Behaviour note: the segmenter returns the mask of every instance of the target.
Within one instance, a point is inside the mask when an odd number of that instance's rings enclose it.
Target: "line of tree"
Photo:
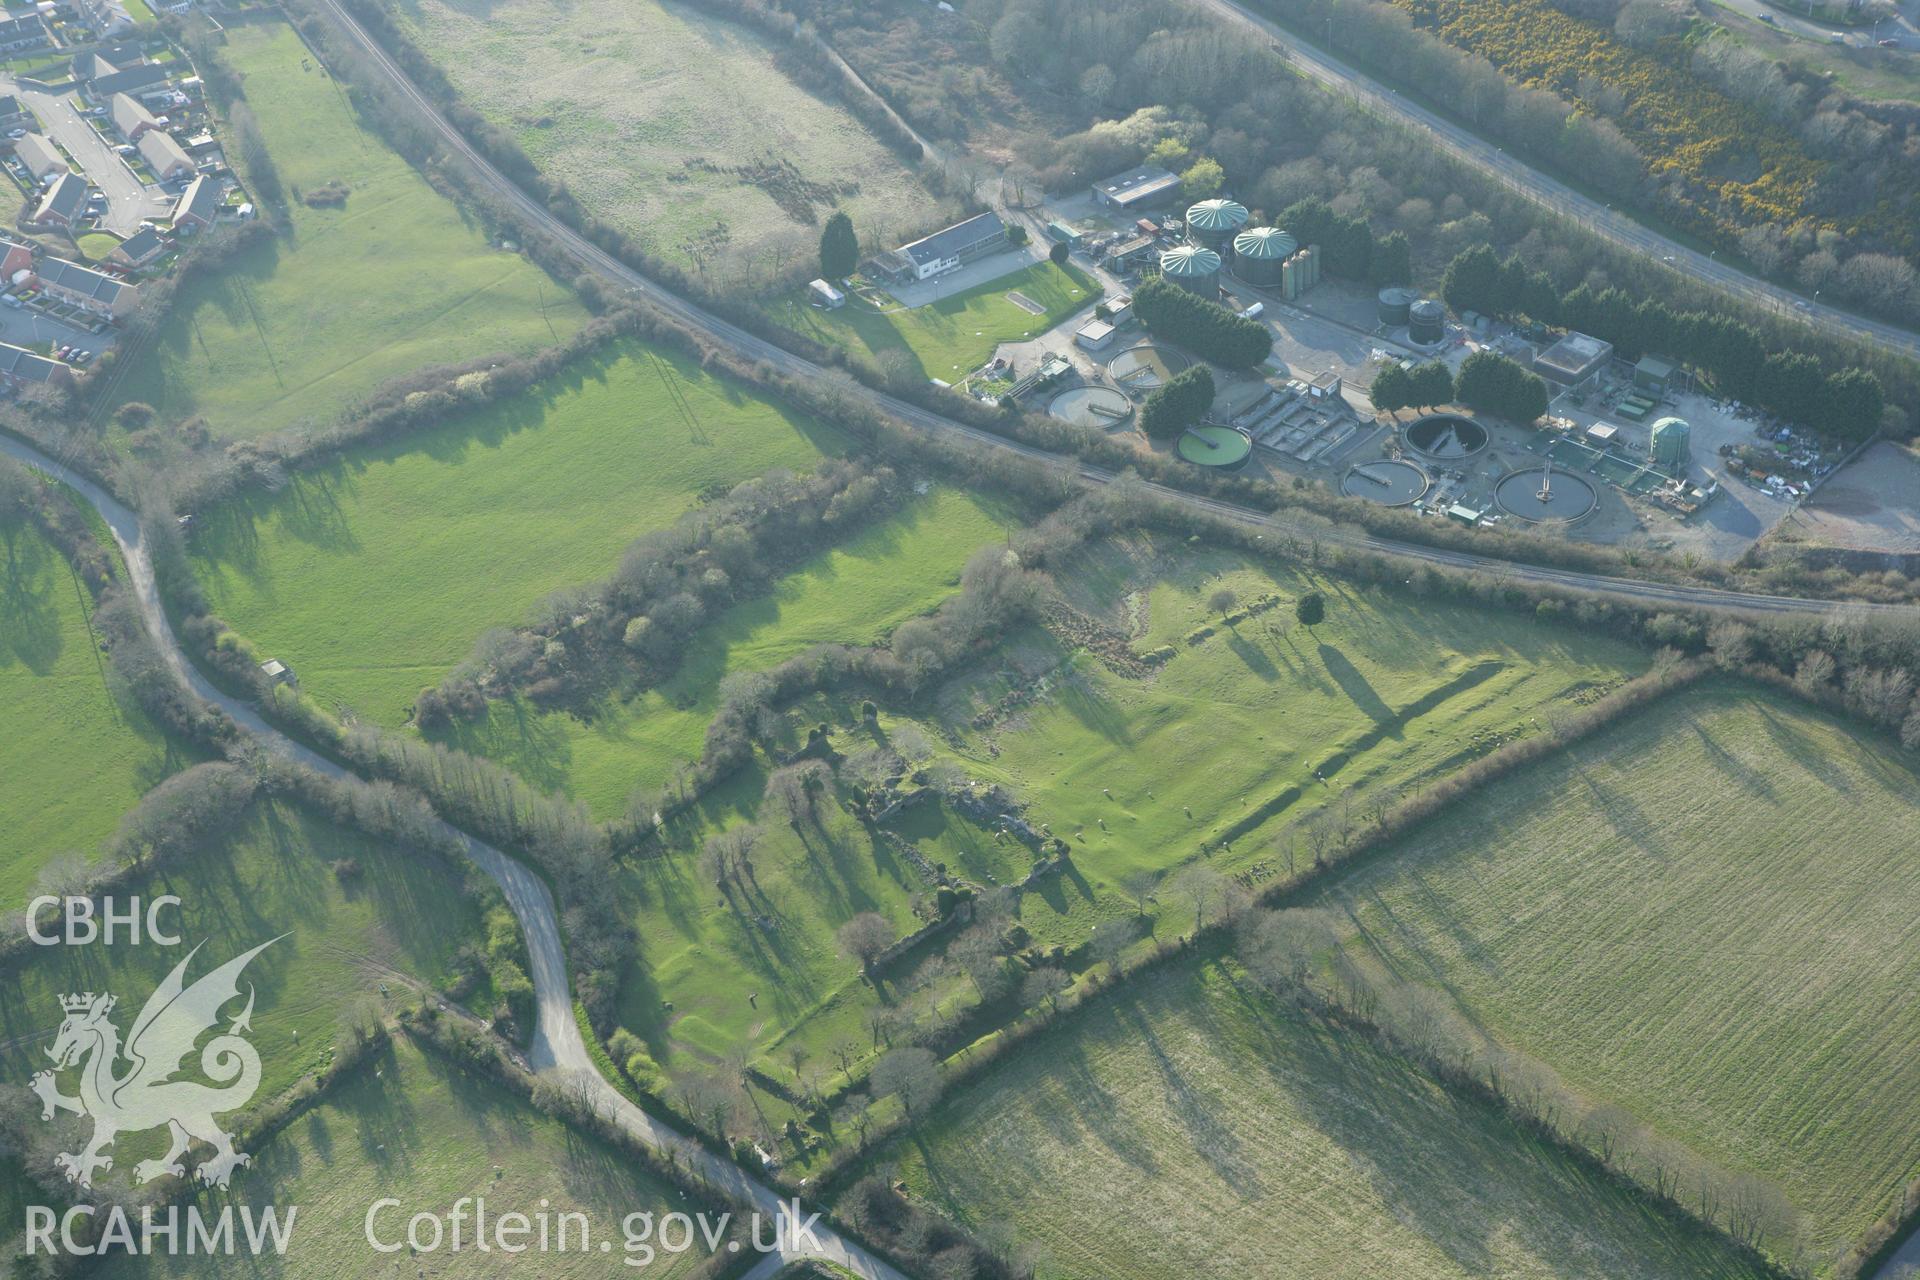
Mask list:
[[[1186,290],[1158,276],[1143,283],[1133,294],[1134,311],[1146,328],[1156,336],[1186,348],[1205,359],[1229,368],[1250,368],[1260,363],[1271,352],[1272,336],[1267,327]]]
[[[1148,437],[1158,440],[1176,439],[1188,429],[1201,421],[1211,409],[1215,394],[1215,383],[1207,365],[1197,364],[1173,376],[1148,396],[1141,409],[1140,426]]]
[[[1454,374],[1444,361],[1430,360],[1408,367],[1397,361],[1389,362],[1375,377],[1369,389],[1369,399],[1378,411],[1392,413],[1404,408],[1428,408],[1453,402],[1455,392]]]
[[[1816,358],[1794,350],[1768,352],[1765,339],[1756,327],[1722,313],[1699,311],[1676,312],[1657,298],[1635,298],[1615,287],[1596,291],[1584,283],[1565,293],[1557,291],[1550,276],[1512,255],[1503,261],[1486,245],[1465,250],[1450,262],[1443,277],[1442,294],[1455,311],[1472,310],[1505,318],[1526,318],[1583,332],[1610,342],[1622,358],[1633,359],[1652,351],[1668,355],[1702,371],[1721,393],[1842,439],[1865,440],[1881,430],[1886,398],[1877,375],[1853,365],[1827,371]]]
[[[1546,413],[1551,398],[1544,381],[1508,356],[1482,349],[1466,358],[1454,380],[1454,399],[1470,408],[1521,423],[1532,423]]]

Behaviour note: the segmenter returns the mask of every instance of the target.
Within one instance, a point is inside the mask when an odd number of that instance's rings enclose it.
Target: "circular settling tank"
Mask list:
[[[1048,411],[1051,416],[1078,425],[1104,429],[1117,426],[1129,419],[1134,411],[1131,401],[1119,391],[1104,386],[1084,386],[1062,392],[1049,403]]]
[[[1245,464],[1252,451],[1251,438],[1245,433],[1226,426],[1208,424],[1190,429],[1181,436],[1177,446],[1178,455],[1185,460],[1200,465],[1225,469],[1237,469]]]
[[[1407,461],[1395,459],[1358,464],[1349,469],[1342,481],[1342,491],[1345,496],[1362,498],[1389,506],[1404,506],[1412,503],[1425,494],[1430,484],[1429,477],[1421,468]]]
[[[1132,394],[1143,395],[1156,389],[1189,366],[1187,359],[1172,349],[1146,344],[1131,348],[1121,353],[1109,363],[1108,372],[1115,382]]]
[[[1486,447],[1489,439],[1486,429],[1472,419],[1454,414],[1432,414],[1417,419],[1406,428],[1405,437],[1411,447],[1429,457],[1442,460],[1458,460],[1477,454]]]
[[[1590,513],[1597,504],[1597,493],[1593,485],[1579,476],[1556,469],[1537,468],[1511,473],[1497,483],[1494,493],[1495,501],[1503,511],[1518,518],[1537,523],[1565,523],[1577,520]]]

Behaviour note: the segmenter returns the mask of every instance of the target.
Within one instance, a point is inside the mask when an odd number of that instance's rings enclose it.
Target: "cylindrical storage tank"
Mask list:
[[[1217,299],[1222,259],[1218,253],[1210,249],[1192,245],[1180,245],[1165,251],[1160,255],[1160,270],[1163,277],[1183,289],[1211,300]]]
[[[1186,215],[1187,237],[1190,243],[1221,253],[1230,252],[1234,239],[1248,224],[1250,215],[1246,207],[1237,202],[1221,198],[1200,201],[1189,208]]]
[[[1301,291],[1300,272],[1300,256],[1295,254],[1288,257],[1282,264],[1281,281],[1281,291],[1284,298],[1290,301],[1298,297]]]
[[[1283,231],[1270,227],[1257,227],[1241,231],[1233,240],[1234,274],[1249,284],[1259,287],[1274,288],[1280,284],[1282,269],[1286,260],[1293,255],[1297,247],[1295,239]]]
[[[1664,417],[1655,422],[1651,430],[1651,458],[1654,464],[1673,474],[1680,474],[1686,467],[1690,452],[1690,424],[1678,417]]]
[[[1308,274],[1305,283],[1307,287],[1317,286],[1321,279],[1321,253],[1319,245],[1309,245],[1304,251],[1307,261]]]
[[[1427,345],[1439,343],[1444,338],[1445,326],[1445,310],[1440,302],[1428,299],[1416,302],[1409,308],[1409,336],[1411,341],[1417,344]]]
[[[1378,291],[1378,320],[1381,325],[1388,328],[1404,327],[1410,323],[1410,310],[1418,295],[1406,288],[1391,286]]]

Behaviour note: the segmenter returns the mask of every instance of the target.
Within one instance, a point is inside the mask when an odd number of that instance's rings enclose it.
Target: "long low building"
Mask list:
[[[138,288],[120,279],[62,259],[46,258],[39,263],[34,274],[35,281],[46,296],[75,306],[104,318],[117,319],[131,311],[138,301]]]
[[[1157,166],[1143,166],[1092,184],[1091,191],[1096,204],[1115,211],[1144,209],[1176,199],[1181,193],[1182,182],[1178,175]]]
[[[1006,244],[1006,227],[996,213],[989,212],[978,215],[897,249],[894,253],[896,275],[913,280],[925,280],[992,253]]]

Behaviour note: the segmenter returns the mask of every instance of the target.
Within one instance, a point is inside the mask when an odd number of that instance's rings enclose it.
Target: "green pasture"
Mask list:
[[[291,206],[289,230],[230,259],[219,271],[185,285],[161,334],[132,356],[112,391],[116,401],[150,402],[167,420],[203,415],[217,435],[248,438],[302,426],[325,426],[380,384],[424,366],[544,348],[578,329],[586,314],[571,293],[522,256],[490,247],[483,226],[434,189],[357,116],[344,90],[287,25],[250,23],[226,31],[224,53],[244,81],[244,93]],[[310,208],[297,194],[334,182],[349,189],[342,207]]]
[[[104,654],[90,625],[92,600],[59,551],[30,525],[0,526],[0,818],[0,903],[22,909],[48,864],[70,858],[93,859],[122,816],[149,788],[201,756],[165,733],[136,708],[114,697]]]
[[[494,703],[485,719],[436,732],[436,737],[464,750],[496,758],[539,787],[570,793],[603,819],[621,814],[637,786],[661,787],[677,766],[699,756],[723,678],[735,672],[766,670],[818,643],[873,644],[906,619],[929,611],[957,586],[960,570],[975,551],[1003,536],[1003,516],[992,504],[944,485],[876,526],[814,557],[765,594],[738,603],[714,620],[686,649],[672,678],[631,698],[610,697],[585,720],[569,712],[543,712],[517,701]]]
[[[544,172],[560,180],[590,213],[636,238],[648,252],[724,283],[761,279],[816,251],[820,225],[835,208],[846,208],[867,242],[891,246],[936,223],[938,205],[907,166],[836,100],[816,95],[787,77],[777,62],[782,46],[756,30],[675,0],[576,0],[564,6],[520,0],[481,4],[466,0],[405,0],[395,14],[478,113],[515,138]]]
[[[772,318],[805,337],[874,358],[894,350],[908,353],[926,378],[954,382],[987,362],[1000,344],[1036,337],[1097,299],[1102,290],[1092,277],[1070,264],[1064,267],[1043,261],[919,307],[901,308],[887,299],[889,309],[881,311],[865,297],[853,297],[843,308],[823,312],[791,299],[769,304]],[[1016,291],[1045,310],[1038,316],[1008,299]]]
[[[842,443],[837,431],[768,403],[680,358],[632,342],[603,358],[579,362],[551,381],[422,433],[350,450],[340,461],[299,475],[274,495],[254,494],[200,516],[191,549],[214,610],[268,655],[293,665],[306,692],[385,725],[404,723],[416,694],[466,657],[483,630],[524,622],[537,601],[558,588],[583,585],[607,576],[632,538],[670,523],[711,486],[729,486],[779,466],[803,469]]]
[[[1729,683],[1687,693],[1489,790],[1339,882],[1325,897],[1381,965],[1402,979],[1433,984],[1489,1035],[1550,1066],[1593,1103],[1612,1102],[1726,1171],[1757,1174],[1781,1187],[1806,1214],[1816,1257],[1858,1235],[1920,1167],[1920,1083],[1909,1068],[1920,1025],[1920,951],[1911,945],[1920,892],[1912,835],[1920,821],[1920,777],[1893,744],[1771,692]]]
[[[1328,1280],[1607,1277],[1611,1280],[1754,1277],[1760,1274],[1715,1238],[1654,1212],[1632,1191],[1526,1133],[1488,1105],[1456,1096],[1366,1037],[1283,1006],[1224,968],[1183,963],[1146,977],[1062,1022],[951,1095],[917,1132],[883,1152],[913,1195],[975,1228],[1004,1222],[1037,1260],[1041,1280],[1151,1280],[1190,1272],[1200,1258],[1208,1275],[1314,1276]]]
[[[279,938],[246,969],[245,981],[258,990],[251,1039],[261,1059],[263,1097],[327,1062],[339,1032],[363,1015],[380,1013],[387,1002],[378,989],[385,982],[395,999],[410,997],[409,983],[445,984],[453,955],[463,944],[483,942],[479,906],[463,893],[461,875],[433,856],[366,838],[283,801],[255,801],[240,830],[119,891],[122,897],[171,893],[182,899],[179,907],[166,910],[161,923],[182,938],[181,946],[117,943],[30,948],[0,968],[0,1058],[9,1079],[24,1081],[46,1064],[42,1050],[62,1019],[58,997],[70,992],[111,990],[121,999],[119,1026],[125,1034],[147,996],[193,946],[203,946],[187,972],[189,981],[260,943]],[[342,878],[332,864],[351,860],[359,874]]]
[[[266,1145],[234,1183],[241,1203],[299,1207],[293,1240],[284,1257],[249,1256],[118,1258],[100,1271],[109,1277],[283,1277],[289,1280],[386,1277],[401,1273],[474,1277],[518,1276],[597,1277],[626,1272],[625,1259],[645,1260],[625,1250],[622,1222],[631,1214],[725,1210],[684,1200],[678,1191],[636,1168],[626,1156],[544,1114],[503,1087],[459,1069],[398,1037],[374,1068],[357,1073]],[[522,1213],[537,1227],[543,1212],[552,1231],[547,1251],[482,1251],[474,1246],[474,1204],[468,1203],[461,1250],[452,1251],[450,1234],[437,1252],[413,1255],[406,1248],[407,1219],[420,1212],[446,1216],[462,1198],[483,1199],[490,1224],[506,1213]],[[682,1277],[705,1259],[704,1245],[682,1253],[660,1252],[636,1275]],[[397,1199],[374,1219],[374,1234],[382,1244],[401,1243],[399,1253],[379,1253],[367,1242],[367,1217],[372,1205]],[[559,1248],[559,1215],[586,1214],[588,1234],[583,1248],[576,1219],[565,1251]],[[205,1191],[196,1200],[203,1213],[217,1213],[229,1196]]]

